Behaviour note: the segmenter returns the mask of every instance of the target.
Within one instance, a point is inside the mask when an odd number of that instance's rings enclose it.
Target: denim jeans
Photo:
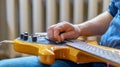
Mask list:
[[[0,67],[106,67],[106,64],[104,63],[93,63],[81,64],[77,64],[73,62],[66,60],[56,60],[54,64],[50,65],[46,65],[39,62],[39,60],[37,56],[32,56],[28,57],[24,57],[18,58],[9,59],[1,60],[0,63]]]

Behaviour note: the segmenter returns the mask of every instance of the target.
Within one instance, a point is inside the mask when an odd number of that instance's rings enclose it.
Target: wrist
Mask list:
[[[80,37],[81,35],[81,30],[79,25],[74,25],[74,27],[76,31],[76,32]]]

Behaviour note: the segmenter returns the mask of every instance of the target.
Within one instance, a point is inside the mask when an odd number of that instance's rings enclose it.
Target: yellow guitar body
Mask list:
[[[34,55],[38,56],[41,63],[47,64],[49,65],[54,63],[55,59],[61,59],[68,60],[72,61],[76,63],[81,63],[98,62],[106,62],[118,67],[120,67],[120,50],[116,49],[103,46],[97,45],[99,44],[95,41],[86,41],[84,42],[79,39],[75,40],[70,40],[72,41],[66,40],[65,41],[61,43],[57,43],[52,41],[48,39],[47,38],[45,33],[35,34],[31,36],[27,35],[29,34],[25,32],[26,33],[21,34],[20,37],[14,40],[14,49],[18,52],[24,53],[27,54]]]
[[[24,53],[26,54],[35,55],[39,56],[40,60],[40,62],[44,63],[45,64],[53,64],[56,58],[57,59],[64,59],[72,61],[77,63],[81,63],[96,62],[101,62],[103,61],[99,59],[86,53],[82,51],[69,46],[52,45],[50,44],[48,45],[44,44],[40,44],[27,42],[21,41],[17,39],[15,40],[14,41],[14,49],[18,52]],[[96,41],[85,41],[90,44],[98,45]]]

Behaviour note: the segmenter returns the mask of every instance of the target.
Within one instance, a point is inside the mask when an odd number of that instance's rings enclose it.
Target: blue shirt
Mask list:
[[[108,29],[104,35],[102,36],[101,40],[100,45],[111,47],[120,49],[120,0],[111,0],[108,10],[108,11],[113,17],[113,19],[110,24]]]

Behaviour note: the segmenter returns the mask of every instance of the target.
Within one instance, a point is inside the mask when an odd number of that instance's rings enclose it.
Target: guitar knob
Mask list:
[[[23,38],[23,40],[28,40],[28,35],[24,35]]]
[[[28,32],[24,32],[25,35],[28,35]]]
[[[35,42],[37,41],[37,36],[32,35],[34,36],[32,36],[32,41]]]
[[[23,39],[24,35],[23,33],[21,34],[20,35],[20,39]]]

